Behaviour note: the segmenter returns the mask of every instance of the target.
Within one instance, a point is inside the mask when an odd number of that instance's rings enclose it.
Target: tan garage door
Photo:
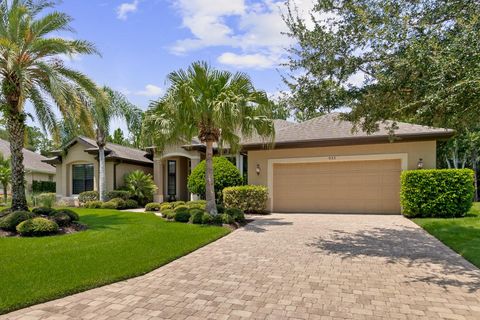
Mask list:
[[[400,214],[400,202],[399,198],[401,165],[400,160],[384,160],[380,161],[358,161],[286,164],[273,164],[273,212],[309,212],[354,213],[377,213]]]

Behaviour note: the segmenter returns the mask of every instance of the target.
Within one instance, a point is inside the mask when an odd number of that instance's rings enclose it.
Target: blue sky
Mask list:
[[[280,74],[286,71],[278,66],[285,58],[285,49],[292,41],[280,33],[287,30],[281,18],[284,1],[270,0],[85,0],[65,0],[58,9],[71,15],[74,20],[72,25],[77,33],[63,36],[88,40],[96,44],[102,56],[75,57],[67,62],[85,73],[101,85],[107,85],[126,94],[130,101],[145,110],[150,101],[159,97],[166,87],[165,79],[168,73],[179,68],[186,68],[192,61],[205,60],[217,67],[234,71],[243,71],[249,74],[258,88],[274,94],[283,88]],[[297,6],[306,13],[311,6],[311,0],[298,0]],[[117,123],[114,127],[126,127],[121,123]]]

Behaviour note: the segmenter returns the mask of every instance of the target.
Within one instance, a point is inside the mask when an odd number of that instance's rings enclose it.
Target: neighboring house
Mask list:
[[[27,192],[32,192],[32,185],[33,181],[54,181],[55,177],[56,171],[54,167],[48,164],[43,162],[47,158],[39,154],[24,148],[23,150],[25,171],[26,187]],[[0,153],[6,158],[10,158],[10,142],[0,139]],[[0,185],[0,189],[3,194],[3,190]]]
[[[269,188],[268,210],[278,212],[382,213],[400,214],[400,174],[402,170],[436,167],[436,141],[450,138],[454,134],[452,130],[428,127],[398,122],[394,142],[385,128],[369,136],[363,131],[353,132],[351,122],[338,120],[338,114],[333,113],[300,123],[294,123],[282,120],[275,120],[275,143],[273,147],[257,137],[242,140],[242,151],[237,154],[226,155],[248,179],[248,184],[265,185]],[[184,200],[194,199],[187,189],[187,178],[191,171],[205,156],[205,146],[195,139],[191,144],[167,148],[162,154],[153,154],[152,149],[145,151],[107,144],[110,152],[107,156],[107,189],[111,190],[121,184],[124,174],[137,168],[152,172],[158,188],[155,201]],[[79,193],[72,192],[72,170],[75,165],[91,164],[91,178],[82,190],[97,189],[98,163],[96,156],[98,151],[93,140],[81,137],[67,146],[65,156],[60,155],[48,161],[57,165],[57,193],[62,190],[61,196],[71,196]],[[127,155],[119,156],[123,151],[129,150]],[[124,164],[120,174],[117,166]],[[134,154],[135,160],[129,159]]]

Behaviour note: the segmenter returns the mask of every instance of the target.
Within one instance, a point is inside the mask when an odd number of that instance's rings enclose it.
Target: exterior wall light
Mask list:
[[[419,161],[417,163],[417,169],[423,169],[424,167],[424,163],[422,158],[419,158]]]
[[[260,175],[261,169],[259,164],[257,164],[256,167],[256,174],[259,175]]]

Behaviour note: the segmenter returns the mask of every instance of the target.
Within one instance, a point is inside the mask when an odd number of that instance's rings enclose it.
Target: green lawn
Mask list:
[[[413,219],[413,221],[422,227],[445,244],[457,252],[478,267],[480,267],[480,203],[474,203],[474,205],[467,216],[463,218],[448,219],[432,218],[421,218]]]
[[[146,273],[217,239],[227,234],[229,229],[221,227],[192,225],[165,221],[151,214],[119,212],[115,210],[75,209],[81,217],[81,221],[89,226],[89,230],[69,235],[40,238],[0,238],[0,314],[23,307]]]

